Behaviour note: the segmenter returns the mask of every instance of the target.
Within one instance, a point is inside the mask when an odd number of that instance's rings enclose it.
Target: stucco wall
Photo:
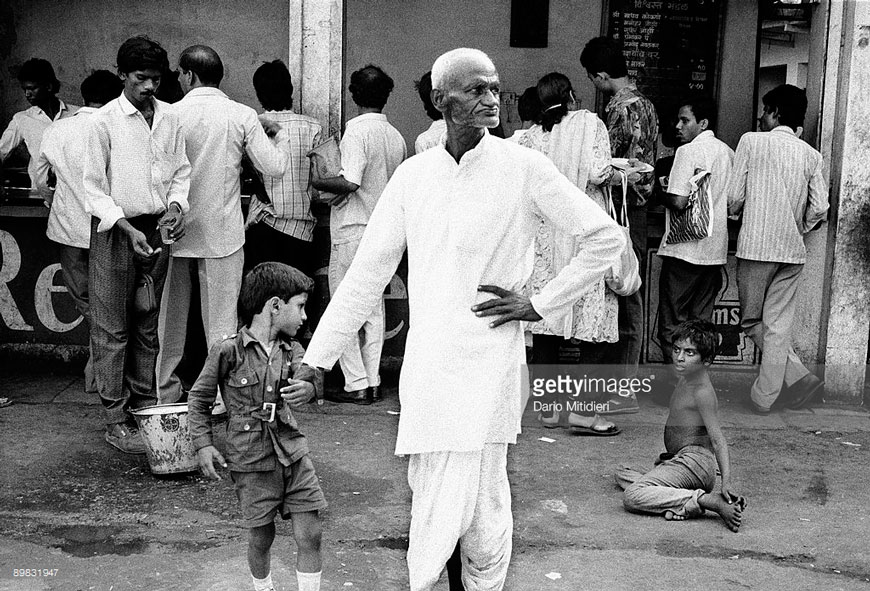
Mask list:
[[[16,79],[17,70],[26,59],[34,57],[48,58],[62,84],[60,98],[80,105],[79,85],[92,69],[114,69],[118,46],[127,38],[137,34],[146,34],[162,44],[168,52],[171,66],[176,68],[179,52],[189,45],[203,43],[214,47],[222,57],[226,72],[222,87],[230,96],[259,109],[251,82],[253,71],[263,61],[281,58],[287,61],[289,14],[286,0],[205,0],[122,2],[106,0],[3,0],[0,4],[0,125],[5,126],[16,111],[28,107]]]
[[[520,93],[544,74],[555,70],[566,74],[572,81],[583,108],[595,110],[595,91],[578,59],[586,41],[601,34],[602,0],[550,0],[549,47],[540,49],[510,48],[510,1],[480,2],[470,0],[348,0],[346,4],[345,91],[350,73],[370,62],[383,67],[395,81],[396,87],[385,112],[412,147],[415,136],[428,127],[429,121],[413,88],[413,81],[430,68],[435,58],[445,51],[460,46],[478,47],[489,54],[499,70],[504,93]],[[730,0],[726,12],[726,28],[722,46],[723,61],[720,84],[722,108],[720,118],[720,137],[734,147],[741,134],[751,129],[753,118],[753,92],[757,19],[757,3],[752,0]],[[503,122],[511,130],[516,124],[515,106],[507,105],[508,121]],[[349,94],[345,92],[345,120],[356,114]]]

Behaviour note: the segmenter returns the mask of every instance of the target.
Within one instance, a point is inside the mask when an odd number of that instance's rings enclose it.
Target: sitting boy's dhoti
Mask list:
[[[621,465],[615,475],[616,482],[624,491],[624,507],[630,511],[659,514],[671,511],[677,516],[692,517],[704,514],[704,510],[697,501],[701,495],[712,491],[716,481],[717,462],[713,453],[705,447],[697,446],[686,446],[671,458],[660,462],[651,471],[644,473]]]

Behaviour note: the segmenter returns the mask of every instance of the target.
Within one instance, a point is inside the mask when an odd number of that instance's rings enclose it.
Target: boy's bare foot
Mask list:
[[[678,514],[668,509],[664,514],[664,518],[669,521],[681,521],[686,520],[686,516]]]
[[[744,497],[739,497],[732,503],[727,503],[721,495],[717,493],[705,493],[699,497],[698,501],[700,506],[705,509],[716,512],[723,520],[728,528],[733,532],[737,532],[742,522],[742,513],[746,505],[746,501]]]

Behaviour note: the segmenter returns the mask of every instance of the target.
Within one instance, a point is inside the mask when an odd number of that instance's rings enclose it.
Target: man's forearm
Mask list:
[[[664,206],[670,210],[678,212],[684,211],[688,205],[688,196],[679,195],[668,192],[664,192],[662,195],[662,202]]]
[[[318,190],[333,193],[340,195],[350,193],[356,191],[359,187],[359,185],[348,181],[341,175],[334,177],[312,179],[311,184]]]
[[[726,442],[717,438],[713,438],[712,443],[719,468],[723,485],[726,485],[730,483],[730,460],[728,447]]]

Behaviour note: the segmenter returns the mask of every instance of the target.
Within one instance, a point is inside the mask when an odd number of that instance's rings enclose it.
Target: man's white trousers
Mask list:
[[[498,591],[503,588],[512,551],[512,520],[510,491],[506,468],[507,443],[485,444],[483,450],[471,452],[432,452],[409,455],[408,479],[412,494],[412,514],[407,558],[411,591],[428,591],[434,587],[457,543],[461,538],[462,578],[467,591]]]
[[[364,323],[359,332],[359,338],[352,340],[340,358],[339,363],[345,378],[345,390],[351,392],[380,385],[379,369],[385,331],[385,311],[382,297],[380,303]],[[349,269],[360,243],[361,238],[350,241],[332,244],[328,272],[330,295],[334,294]]]

